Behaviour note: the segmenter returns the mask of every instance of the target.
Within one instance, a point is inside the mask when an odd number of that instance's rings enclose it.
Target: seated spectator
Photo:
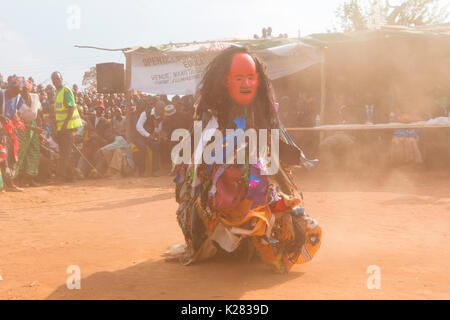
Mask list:
[[[338,131],[336,132],[332,132],[324,139],[319,144],[319,151],[321,162],[321,166],[330,169],[338,170],[341,169],[348,169],[351,165],[352,159],[359,158],[356,154],[358,148],[355,146],[356,142],[355,137],[351,135],[349,131]],[[349,116],[347,108],[344,108],[341,115],[344,123],[346,122]]]
[[[109,120],[109,122],[112,118],[112,113],[110,108],[106,110],[104,115],[105,119]]]
[[[391,150],[390,154],[392,163],[397,165],[406,164],[420,164],[423,162],[422,155],[418,146],[419,136],[419,130],[415,129],[408,129],[404,130],[395,130],[394,135],[392,139]]]
[[[402,165],[409,164],[418,165],[423,163],[423,158],[419,146],[419,129],[403,129],[401,130],[395,130],[392,138],[390,154],[390,159],[393,165]],[[400,110],[396,114],[396,121],[404,123],[414,122],[422,120],[420,116],[412,110],[407,113]]]
[[[115,136],[114,142],[107,145],[101,148],[97,151],[96,160],[96,170],[99,176],[106,177],[114,177],[127,176],[133,173],[135,168],[135,164],[132,158],[130,146],[122,136]]]
[[[87,124],[82,134],[84,138],[82,150],[83,156],[81,158],[75,171],[79,177],[83,176],[86,177],[90,174],[97,160],[96,157],[97,151],[102,147],[114,141],[114,137],[110,121],[109,121],[103,117],[104,111],[104,107],[100,104],[98,104],[95,109],[96,113],[95,117],[86,117]],[[92,173],[93,177],[97,177],[98,173],[94,170]]]
[[[112,121],[111,119],[112,129],[115,136],[120,136],[125,137],[126,129],[126,119],[123,115],[121,109],[117,107],[118,108],[115,108],[112,114]]]
[[[49,182],[52,178],[56,176],[57,168],[57,163],[59,148],[57,143],[53,139],[50,133],[50,128],[48,125],[44,125],[45,129],[42,134],[41,145],[41,149],[39,161],[39,167],[37,179],[40,183],[45,183]]]
[[[354,156],[353,150],[355,142],[352,136],[347,133],[341,132],[337,132],[332,134],[327,137],[320,143],[319,148],[321,162],[321,166],[331,169],[336,169],[349,168],[351,164],[351,161]]]

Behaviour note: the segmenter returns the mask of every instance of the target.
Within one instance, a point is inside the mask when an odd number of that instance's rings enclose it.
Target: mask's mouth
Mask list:
[[[241,94],[245,94],[247,95],[252,93],[252,89],[250,88],[242,88],[241,86],[240,91]]]

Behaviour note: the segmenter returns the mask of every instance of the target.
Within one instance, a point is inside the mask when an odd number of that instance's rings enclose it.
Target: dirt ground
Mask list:
[[[22,194],[0,193],[0,299],[434,299],[450,299],[450,184],[450,172],[417,172],[395,171],[387,173],[367,172],[363,174],[347,173],[306,172],[294,170],[296,181],[303,190],[307,212],[319,222],[323,229],[323,244],[314,260],[304,265],[296,265],[288,275],[273,274],[263,263],[217,259],[187,267],[174,263],[166,263],[160,254],[170,245],[184,242],[175,217],[176,205],[171,178],[167,177],[90,181],[79,182],[71,185],[41,187],[36,189],[28,189]],[[68,290],[66,284],[69,265],[78,265],[81,271],[81,290]],[[381,289],[369,290],[367,286],[367,268],[372,265],[380,267]]]

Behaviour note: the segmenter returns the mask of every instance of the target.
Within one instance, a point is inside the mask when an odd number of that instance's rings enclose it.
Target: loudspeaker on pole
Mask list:
[[[124,81],[125,83],[124,65],[119,63],[102,63],[96,65],[97,83],[97,92],[102,93],[120,93],[125,91],[125,88]]]

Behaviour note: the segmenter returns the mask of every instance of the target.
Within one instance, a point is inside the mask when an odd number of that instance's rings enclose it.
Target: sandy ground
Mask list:
[[[161,256],[168,246],[184,242],[175,218],[176,204],[173,193],[173,185],[169,177],[89,181],[63,186],[49,186],[26,190],[23,194],[0,194],[0,299],[405,299],[450,299],[450,199],[449,172],[410,173],[397,171],[388,173],[306,173],[295,170],[296,181],[303,189],[308,213],[319,221],[323,229],[323,244],[315,259],[306,265],[296,265],[288,275],[273,274],[262,263],[217,259],[187,267],[174,263],[166,263]],[[67,267],[75,264],[81,268],[81,290],[67,290]],[[369,290],[367,286],[367,268],[372,265],[379,266],[381,274],[381,289]]]

